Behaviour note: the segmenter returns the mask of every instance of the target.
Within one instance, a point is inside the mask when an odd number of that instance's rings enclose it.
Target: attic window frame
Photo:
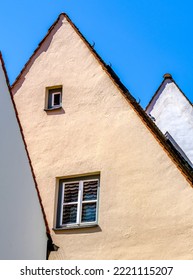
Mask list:
[[[98,226],[98,217],[99,203],[100,181],[100,175],[90,175],[88,176],[80,177],[76,177],[68,179],[59,179],[59,185],[58,196],[57,209],[56,226],[53,230],[60,230],[89,227]],[[97,195],[96,199],[85,200],[83,199],[83,195],[84,187],[83,189],[84,182],[94,182],[92,181],[97,181]],[[75,183],[79,184],[78,185],[78,196],[77,201],[71,202],[64,202],[64,199],[65,185],[69,184],[73,184]],[[63,210],[65,205],[72,205],[74,204],[78,205],[77,206],[76,215],[76,222],[72,223],[63,223]],[[95,221],[81,221],[82,219],[82,208],[84,204],[89,204],[92,203],[96,203],[96,206]]]
[[[43,110],[48,111],[55,110],[63,108],[62,107],[62,93],[63,89],[62,85],[58,85],[58,86],[47,87],[46,90],[45,107],[45,109]],[[60,95],[60,104],[56,105],[54,105],[54,96],[56,95]]]
[[[52,102],[52,108],[54,108],[56,106],[60,106],[61,104],[61,92],[55,92],[57,93],[52,93],[52,99],[51,104]],[[55,100],[55,96],[58,95],[59,95],[59,104],[54,104]]]

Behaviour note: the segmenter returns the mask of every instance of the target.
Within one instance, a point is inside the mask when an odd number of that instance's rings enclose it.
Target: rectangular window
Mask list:
[[[46,107],[48,110],[57,109],[61,108],[62,104],[62,87],[58,87],[54,88],[48,88],[47,91],[47,105]]]
[[[99,193],[99,176],[94,176],[84,177],[77,179],[79,180],[74,179],[68,180],[60,180],[58,204],[58,208],[57,227],[59,228],[84,226],[89,225],[97,224],[98,199]]]
[[[56,92],[58,93],[53,93],[52,96],[52,107],[59,106],[60,106],[61,102],[61,93]]]

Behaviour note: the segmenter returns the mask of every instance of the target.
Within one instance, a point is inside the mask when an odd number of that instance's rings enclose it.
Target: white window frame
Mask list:
[[[56,92],[51,94],[51,108],[56,108],[61,106],[61,99],[62,95],[60,91]],[[58,105],[54,105],[54,96],[56,95],[60,95],[60,103]]]
[[[98,220],[98,214],[99,194],[99,179],[81,179],[79,180],[71,181],[67,181],[62,183],[62,196],[60,208],[60,217],[59,226],[64,228],[65,227],[72,227],[91,226],[97,224]],[[70,184],[73,183],[79,183],[78,198],[77,202],[72,202],[64,203],[64,196],[65,186],[66,184]],[[77,208],[76,223],[67,224],[63,224],[62,222],[63,216],[63,211],[64,205],[74,205],[72,204],[77,204]],[[89,222],[81,222],[82,214],[82,207],[84,203],[87,204],[92,203],[96,203],[96,217],[95,221]],[[83,201],[83,186],[84,182],[90,182],[93,181],[97,181],[97,198],[94,200],[87,200]]]

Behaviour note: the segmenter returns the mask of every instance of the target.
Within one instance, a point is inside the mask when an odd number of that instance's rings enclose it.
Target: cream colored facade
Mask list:
[[[65,16],[61,15],[49,34],[32,57],[27,66],[13,88],[14,97],[28,147],[46,214],[54,243],[59,246],[59,250],[51,253],[50,259],[193,259],[193,190],[190,184],[171,158],[148,128],[116,85]],[[100,173],[99,219],[97,227],[56,231],[51,229],[55,227],[58,186],[58,178],[75,176]],[[62,84],[62,109],[45,111],[45,102],[46,88]]]

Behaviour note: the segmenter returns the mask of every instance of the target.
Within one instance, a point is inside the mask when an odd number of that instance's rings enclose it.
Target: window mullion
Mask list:
[[[54,92],[51,96],[51,107],[54,107]]]
[[[61,207],[60,221],[60,225],[64,224],[63,223],[63,210],[64,202],[63,204],[64,197],[64,193],[65,183],[63,183],[62,186],[62,192]]]
[[[100,190],[99,185],[99,180],[96,181],[98,181],[97,194],[96,207],[96,221],[98,221],[98,217],[99,205],[99,194]]]
[[[97,203],[97,200],[86,200],[81,202],[83,203],[81,204],[86,204],[89,203],[87,204],[92,203]]]
[[[80,181],[79,183],[79,187],[78,202],[77,217],[77,224],[80,224],[81,222],[81,218],[82,206],[83,190],[83,181]]]

